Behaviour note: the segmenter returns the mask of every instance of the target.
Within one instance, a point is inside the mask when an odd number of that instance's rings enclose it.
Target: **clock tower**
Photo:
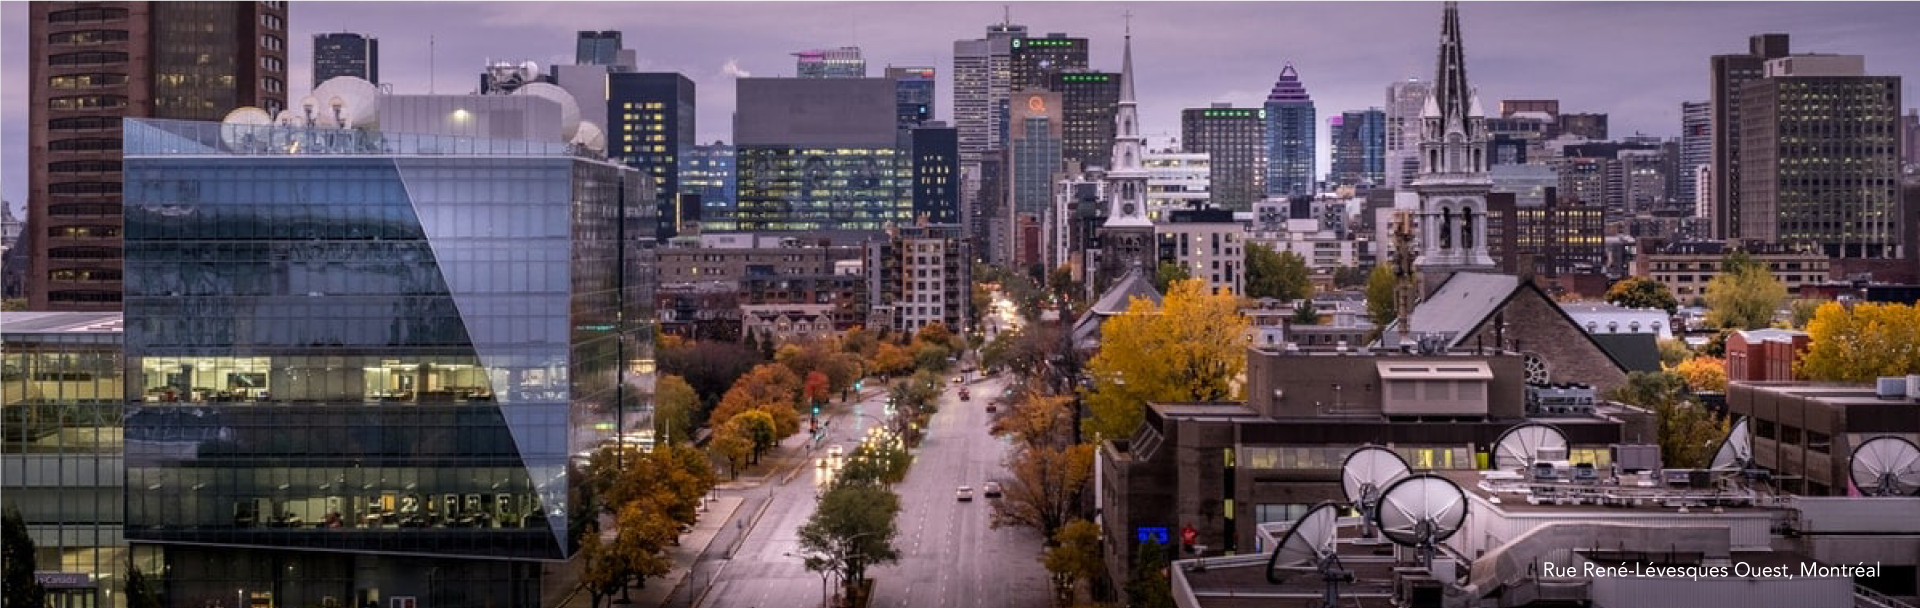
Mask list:
[[[1124,44],[1120,94],[1115,113],[1116,129],[1111,161],[1113,166],[1106,176],[1107,214],[1104,222],[1096,232],[1101,248],[1100,283],[1110,282],[1134,267],[1139,267],[1151,275],[1158,263],[1153,224],[1146,216],[1146,197],[1148,174],[1142,166],[1143,143],[1138,124],[1133,80],[1130,26]]]

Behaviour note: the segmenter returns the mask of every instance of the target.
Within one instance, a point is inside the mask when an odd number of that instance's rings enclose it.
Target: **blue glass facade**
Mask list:
[[[574,156],[567,147],[337,131],[319,132],[261,127],[242,134],[216,124],[129,120],[126,129],[126,397],[136,405],[126,421],[127,537],[168,548],[169,589],[190,601],[200,590],[269,586],[281,604],[306,605],[334,599],[439,594],[440,604],[461,603],[399,568],[382,568],[379,579],[350,560],[356,552],[525,561],[568,557],[581,523],[569,460],[637,419],[650,387],[650,341],[647,251],[637,245],[653,226],[652,184],[632,168]],[[339,552],[349,563],[306,557],[286,563],[335,574],[284,581],[277,566],[251,574],[232,554],[192,549],[206,546]],[[537,591],[538,567],[497,571],[451,568],[479,581],[458,593],[515,598]],[[464,153],[417,156],[420,140]]]
[[[716,142],[712,144],[688,146],[680,157],[679,164],[680,183],[684,192],[699,196],[701,207],[702,230],[709,232],[733,231],[736,227],[733,217],[737,195],[737,177],[735,167],[735,150],[732,145]]]
[[[1266,194],[1270,197],[1297,195],[1311,195],[1315,193],[1317,176],[1315,147],[1316,143],[1316,114],[1314,105],[1291,64],[1285,66],[1265,103],[1266,117],[1267,159]]]

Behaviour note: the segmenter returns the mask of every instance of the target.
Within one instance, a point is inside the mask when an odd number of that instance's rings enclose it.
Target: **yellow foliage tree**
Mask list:
[[[782,438],[798,433],[799,425],[795,401],[802,388],[802,380],[785,366],[778,364],[762,364],[754,368],[734,383],[713,410],[709,420],[726,421],[748,410],[763,410],[774,419],[777,437]]]
[[[1858,382],[1868,382],[1878,377],[1920,373],[1920,307],[1902,304],[1861,303],[1849,308],[1838,303],[1830,302],[1820,306],[1807,327],[1811,345],[1796,365],[1798,373],[1811,380]]]
[[[1695,392],[1725,392],[1728,382],[1725,359],[1701,355],[1687,359],[1668,369],[1684,379],[1688,387]]]
[[[1129,437],[1143,420],[1147,402],[1184,402],[1229,400],[1237,396],[1235,383],[1245,370],[1249,322],[1239,311],[1235,295],[1209,294],[1204,280],[1192,279],[1174,282],[1158,308],[1146,299],[1134,298],[1126,312],[1108,320],[1101,328],[1101,348],[1088,365],[1095,384],[1087,400],[1093,415],[1085,421],[1084,434],[1093,441]]]
[[[889,343],[880,343],[875,354],[871,367],[873,371],[885,374],[901,374],[911,371],[915,365],[911,350],[904,347]]]

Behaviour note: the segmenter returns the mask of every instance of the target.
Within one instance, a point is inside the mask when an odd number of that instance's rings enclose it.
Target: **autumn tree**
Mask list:
[[[849,388],[858,372],[860,356],[847,352],[832,339],[815,339],[781,346],[776,352],[774,361],[786,367],[798,377],[806,378],[817,371],[826,377],[825,396]]]
[[[1656,418],[1663,462],[1670,466],[1684,468],[1695,468],[1707,466],[1717,443],[1727,433],[1726,422],[1689,399],[1686,380],[1677,374],[1669,372],[1634,372],[1629,374],[1627,382],[1614,389],[1608,396],[1611,400],[1638,406],[1653,412]]]
[[[1392,268],[1385,264],[1381,264],[1374,267],[1367,279],[1365,295],[1369,318],[1376,327],[1383,329],[1397,320],[1399,314],[1396,288],[1399,282]]]
[[[1104,566],[1101,558],[1100,529],[1096,524],[1084,519],[1075,518],[1059,528],[1052,537],[1052,543],[1044,550],[1042,560],[1044,566],[1048,571],[1060,606],[1071,606],[1074,599],[1076,586],[1081,583],[1091,584],[1101,573]]]
[[[881,343],[878,347],[872,362],[870,369],[881,374],[894,375],[905,373],[912,370],[915,362],[909,349],[890,343]]]
[[[1713,278],[1706,287],[1705,299],[1708,306],[1707,324],[1713,328],[1734,329],[1760,329],[1769,327],[1787,294],[1786,287],[1774,278],[1766,266],[1754,261],[1744,253],[1737,252],[1723,260],[1721,273]]]
[[[1613,284],[1605,294],[1605,301],[1620,306],[1631,308],[1655,308],[1664,310],[1670,315],[1677,313],[1679,304],[1667,287],[1658,281],[1642,277],[1629,277]]]
[[[799,431],[799,417],[795,407],[795,399],[799,396],[803,386],[799,377],[781,364],[763,364],[755,367],[737,381],[726,393],[712,412],[712,420],[729,420],[740,413],[750,410],[766,411],[774,419],[776,438],[788,437]]]
[[[738,425],[723,423],[715,428],[707,447],[710,455],[715,459],[725,461],[728,465],[730,479],[737,479],[740,469],[752,455],[753,443],[747,430]]]
[[[1010,455],[1008,466],[1012,476],[1002,487],[1002,499],[993,504],[992,527],[1017,526],[1031,528],[1045,535],[1051,534],[1073,516],[1093,474],[1094,444],[1081,443],[1062,446],[1026,447]]]
[[[736,428],[750,440],[752,445],[752,463],[758,464],[760,457],[777,442],[775,421],[769,413],[763,410],[753,409],[735,415],[726,423]]]
[[[1125,313],[1111,318],[1103,325],[1100,349],[1088,364],[1094,385],[1087,401],[1093,415],[1085,421],[1085,434],[1095,441],[1130,436],[1143,419],[1147,402],[1223,401],[1235,397],[1235,383],[1245,370],[1249,322],[1239,311],[1235,295],[1206,293],[1206,282],[1196,279],[1176,282],[1158,307],[1144,298],[1133,299]]]
[[[1791,313],[1790,327],[1794,329],[1804,330],[1816,316],[1818,310],[1825,302],[1821,300],[1809,299],[1796,299],[1789,302],[1789,309]]]
[[[1690,389],[1695,392],[1725,392],[1728,382],[1725,360],[1716,357],[1704,356],[1697,356],[1688,359],[1672,367],[1671,371],[1682,378]]]
[[[679,447],[672,444],[657,444],[653,449],[614,456],[609,455],[625,448],[603,448],[590,459],[590,480],[595,486],[605,485],[595,493],[604,499],[603,510],[614,513],[618,531],[613,542],[603,544],[598,531],[589,526],[580,534],[581,550],[590,552],[585,581],[591,593],[598,599],[637,583],[644,587],[645,579],[664,575],[671,565],[666,549],[675,543],[681,529],[698,521],[698,506],[716,482],[707,459],[692,447]]]
[[[1810,346],[1797,364],[1796,372],[1811,380],[1854,382],[1870,382],[1879,377],[1920,373],[1920,307],[1904,304],[1861,303],[1849,308],[1838,303],[1830,302],[1821,306],[1808,326]]]
[[[631,561],[630,551],[622,551],[620,546],[604,541],[598,528],[590,526],[580,536],[578,558],[584,566],[579,584],[588,591],[592,608],[599,608],[604,600],[624,589],[626,581],[631,577],[628,565]]]
[[[1687,359],[1696,356],[1683,340],[1675,338],[1657,340],[1657,348],[1663,368],[1670,368],[1676,366]]]
[[[1245,248],[1245,294],[1252,298],[1272,298],[1290,301],[1312,297],[1313,289],[1310,270],[1305,259],[1291,251],[1277,252],[1269,246],[1259,243],[1248,243]]]
[[[896,517],[901,508],[899,496],[883,485],[870,483],[835,483],[823,493],[813,514],[797,531],[800,548],[810,554],[803,563],[809,571],[837,572],[845,585],[849,598],[854,598],[863,587],[869,566],[898,562],[899,553],[893,542],[897,534]],[[862,605],[856,601],[851,605]]]
[[[825,373],[818,370],[807,373],[803,386],[804,401],[810,406],[817,406],[830,398],[832,393],[829,378]]]
[[[693,387],[680,376],[669,374],[660,377],[655,386],[654,399],[655,408],[653,419],[656,435],[663,442],[672,440],[692,441],[693,422],[700,409],[700,400]]]

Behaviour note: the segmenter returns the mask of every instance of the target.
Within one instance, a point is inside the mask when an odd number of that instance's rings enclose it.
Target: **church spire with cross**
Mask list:
[[[1120,92],[1115,112],[1115,136],[1110,169],[1105,176],[1106,218],[1096,232],[1100,259],[1092,285],[1108,285],[1132,269],[1150,273],[1157,267],[1157,250],[1155,246],[1154,225],[1148,217],[1146,197],[1148,174],[1143,165],[1143,139],[1140,133],[1135,92],[1135,75],[1131,43],[1131,13],[1126,13],[1127,23],[1122,62]]]
[[[1487,198],[1492,186],[1487,170],[1487,138],[1482,110],[1476,92],[1468,83],[1462,31],[1456,2],[1445,2],[1435,80],[1422,115],[1419,173],[1412,185],[1421,202],[1420,225],[1421,255],[1417,265],[1431,290],[1442,280],[1453,272],[1498,272],[1498,267],[1489,255],[1487,244]]]

